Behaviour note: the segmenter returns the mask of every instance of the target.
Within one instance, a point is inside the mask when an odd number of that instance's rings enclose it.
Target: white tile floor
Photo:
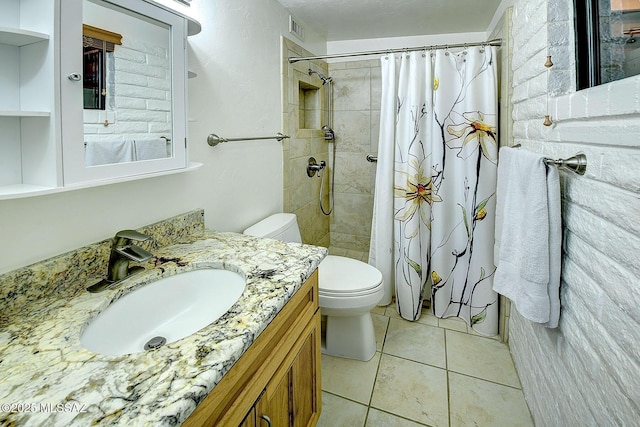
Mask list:
[[[480,426],[534,426],[532,422],[508,348],[496,339],[483,337],[469,331],[465,322],[459,319],[438,319],[425,309],[417,322],[409,322],[398,317],[394,305],[374,309],[372,314],[376,330],[377,352],[372,360],[364,362],[322,355],[322,370],[323,408],[318,427],[343,427]],[[363,259],[364,254],[348,253],[331,248],[329,253]]]

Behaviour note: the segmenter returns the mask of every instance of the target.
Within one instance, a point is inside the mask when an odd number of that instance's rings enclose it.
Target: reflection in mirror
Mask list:
[[[92,166],[172,157],[171,27],[166,24],[101,0],[83,0],[84,98],[84,126],[85,166]],[[87,32],[91,27],[97,31],[88,36]]]
[[[115,45],[121,45],[122,35],[114,33],[84,24],[83,27],[83,99],[84,109],[94,109],[105,110],[106,88],[107,61],[112,62]]]
[[[577,88],[581,89],[618,80],[635,75],[640,74],[640,9],[640,2],[636,0],[574,0],[576,29]]]

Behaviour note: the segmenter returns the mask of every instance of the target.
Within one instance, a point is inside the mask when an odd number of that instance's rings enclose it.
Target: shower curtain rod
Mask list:
[[[377,55],[415,51],[445,49],[460,48],[464,48],[476,46],[500,46],[502,43],[502,39],[495,39],[484,42],[477,42],[450,44],[436,45],[408,48],[402,48],[357,52],[337,54],[324,55],[304,57],[288,57],[289,64],[305,60],[330,59],[335,58],[340,58],[362,56]]]

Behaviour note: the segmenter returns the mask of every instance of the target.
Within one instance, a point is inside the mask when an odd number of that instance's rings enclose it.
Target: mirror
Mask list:
[[[83,0],[82,18],[83,26],[82,46],[83,50],[83,127],[85,151],[84,159],[86,167],[92,167],[110,164],[152,160],[172,157],[173,150],[172,99],[172,46],[171,27],[167,24],[123,7],[101,0]]]
[[[61,158],[62,180],[65,187],[88,186],[166,173],[187,168],[188,163],[186,146],[187,116],[186,94],[187,82],[187,51],[188,19],[153,2],[134,0],[83,0],[79,2],[63,2],[60,17],[61,72],[60,87]],[[83,65],[84,49],[94,47],[103,50],[103,63],[90,57],[90,66]],[[101,83],[83,79],[84,68],[94,71],[105,72]],[[104,96],[104,108],[85,109],[84,100]],[[83,34],[88,27],[93,27],[99,34]]]
[[[577,76],[577,89],[582,89],[618,80],[640,74],[640,17],[640,3],[636,0],[574,0]]]

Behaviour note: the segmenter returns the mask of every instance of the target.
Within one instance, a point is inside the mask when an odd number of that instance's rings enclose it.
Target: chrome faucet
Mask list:
[[[139,266],[129,268],[129,263],[131,260],[140,263],[148,261],[153,255],[147,251],[138,246],[131,244],[131,241],[147,241],[150,237],[134,230],[125,230],[117,232],[113,240],[108,269],[108,275],[107,280],[114,282],[120,281],[144,268]]]
[[[112,243],[107,273],[107,278],[87,288],[88,292],[100,292],[134,274],[144,270],[144,267],[138,266],[129,267],[130,260],[141,263],[148,261],[153,255],[144,249],[131,243],[133,241],[145,241],[151,238],[134,230],[123,230],[116,233]]]

